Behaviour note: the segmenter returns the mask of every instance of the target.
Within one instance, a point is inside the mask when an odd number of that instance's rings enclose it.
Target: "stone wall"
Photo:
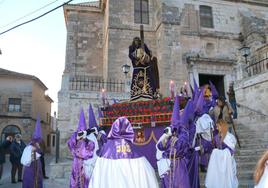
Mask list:
[[[61,90],[58,95],[60,105],[58,107],[58,126],[60,133],[60,156],[62,157],[71,156],[67,148],[67,142],[71,135],[77,128],[81,106],[84,110],[87,124],[88,126],[88,113],[89,103],[93,107],[97,122],[98,120],[98,116],[97,107],[100,106],[100,92],[85,92],[69,91],[65,92]],[[129,93],[107,93],[107,97],[109,104],[113,104],[112,98],[115,98],[119,100],[124,100],[129,99]]]
[[[66,59],[64,72],[74,74],[84,74],[94,76],[102,76],[103,74],[103,14],[99,13],[101,12],[95,9],[91,10],[91,7],[83,7],[76,10],[76,6],[70,5],[65,7],[65,13],[67,32],[66,58]]]
[[[245,105],[250,108],[260,112],[264,114],[268,115],[268,103],[266,102],[268,97],[268,72],[265,72],[265,73],[248,78],[236,83],[235,85],[236,97],[238,103]]]

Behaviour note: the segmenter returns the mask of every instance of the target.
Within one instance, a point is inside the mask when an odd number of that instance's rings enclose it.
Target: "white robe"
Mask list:
[[[260,180],[259,179],[259,183],[254,187],[257,188],[268,188],[268,162],[267,160],[264,172]]]
[[[157,188],[159,187],[157,179],[155,175],[155,171],[154,170],[146,158],[142,157],[133,159],[117,159],[117,160],[98,157],[95,166],[92,177],[89,184],[89,188]]]
[[[29,167],[34,160],[32,156],[32,152],[33,146],[31,145],[27,145],[29,146],[26,146],[23,152],[21,159],[21,164],[25,166],[28,166]],[[36,160],[38,160],[41,156],[40,154],[36,152]]]
[[[93,157],[87,160],[84,160],[84,168],[86,176],[90,179],[92,175],[93,170],[97,159],[97,155],[96,152],[99,148],[97,140],[95,135],[93,134],[95,133],[92,133],[87,136],[87,139],[93,142],[94,142],[95,147],[94,150]]]
[[[231,154],[229,150],[230,149],[225,148],[224,150],[217,149],[213,149],[209,162],[205,181],[205,186],[208,188],[237,188],[238,186],[238,180],[236,174],[236,163],[234,158]],[[235,145],[236,141],[234,137],[231,133],[227,133],[227,134],[223,142],[229,147],[234,150]]]
[[[158,173],[161,178],[170,168],[170,163],[171,163],[169,159],[165,158],[164,159],[162,155],[164,151],[160,151],[157,146],[166,136],[163,134],[158,141],[156,145],[156,157],[157,161]]]
[[[213,125],[214,123],[210,116],[207,114],[202,115],[200,118],[199,117],[195,124],[196,126],[196,130],[193,141],[192,146],[193,148],[195,145],[195,143],[197,134],[201,134],[204,139],[208,141],[211,141],[211,128],[213,131]]]

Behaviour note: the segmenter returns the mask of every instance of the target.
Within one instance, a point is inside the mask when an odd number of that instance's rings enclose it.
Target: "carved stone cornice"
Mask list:
[[[233,65],[237,62],[236,61],[235,59],[221,58],[215,58],[199,57],[193,57],[189,56],[191,57],[187,57],[187,62],[188,64],[195,63],[211,63],[215,64],[216,63],[229,65]]]
[[[243,3],[259,6],[264,6],[268,7],[268,1],[266,0],[222,0],[225,1],[234,2],[239,3]]]

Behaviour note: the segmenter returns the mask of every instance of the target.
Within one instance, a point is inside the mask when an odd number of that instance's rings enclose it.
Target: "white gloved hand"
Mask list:
[[[202,147],[198,146],[194,148],[196,152],[197,151],[201,150],[201,148]]]
[[[165,132],[167,133],[163,133],[167,136],[165,137],[168,137],[172,136],[172,131],[170,127],[166,127],[168,128],[165,128]],[[167,131],[166,132],[166,130],[167,130]]]
[[[87,134],[87,132],[85,131],[79,131],[77,134],[77,135],[76,139],[79,140],[82,138],[85,139]],[[82,135],[80,135],[79,137],[79,133],[80,134]],[[82,134],[81,133],[84,133]]]
[[[87,135],[87,131],[83,131],[83,133],[82,138],[85,139],[86,139]]]
[[[77,133],[76,140],[80,140],[82,136],[83,135],[78,135],[80,134],[84,131],[80,131]]]
[[[213,110],[213,107],[210,107],[209,112]]]

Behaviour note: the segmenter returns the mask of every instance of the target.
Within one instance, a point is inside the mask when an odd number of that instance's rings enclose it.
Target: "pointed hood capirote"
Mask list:
[[[188,100],[183,112],[182,117],[181,115],[180,126],[182,126],[187,129],[189,129],[190,124],[189,126],[189,124],[192,120],[193,122],[194,114],[194,107],[193,102],[190,98],[190,100]]]
[[[209,80],[209,84],[211,89],[212,97],[216,99],[219,95],[217,90],[214,84],[210,81]]]
[[[124,139],[131,142],[131,144],[134,140],[134,131],[130,122],[126,117],[118,117],[120,118],[116,119],[112,125],[111,129],[108,135],[108,138],[111,139]]]
[[[171,120],[171,128],[174,129],[172,128],[177,128],[178,130],[180,118],[180,109],[179,96],[177,95],[176,94],[175,99],[173,109]]]
[[[202,88],[199,95],[197,102],[196,100],[195,109],[195,113],[198,115],[202,115],[203,111],[204,101],[204,88]]]
[[[82,107],[81,106],[79,120],[77,129],[78,133],[79,131],[83,131],[87,129],[86,125],[86,121],[84,111]]]
[[[95,116],[91,103],[89,106],[89,127],[90,129],[96,127],[98,127]]]
[[[42,139],[42,133],[41,126],[40,115],[38,115],[36,121],[35,129],[32,136],[32,141],[35,141],[40,142]]]

